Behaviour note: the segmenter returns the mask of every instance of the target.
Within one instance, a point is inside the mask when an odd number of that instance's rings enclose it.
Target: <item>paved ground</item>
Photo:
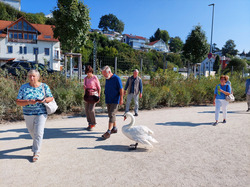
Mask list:
[[[32,141],[23,122],[0,125],[0,186],[2,187],[51,186],[69,187],[80,186],[139,186],[190,187],[194,186],[201,187],[250,187],[250,113],[245,113],[246,103],[235,103],[229,105],[228,124],[220,124],[215,127],[210,124],[214,121],[214,106],[198,107],[170,108],[148,111],[141,111],[136,119],[136,125],[144,125],[155,131],[155,138],[160,142],[152,149],[147,149],[144,145],[139,145],[139,149],[134,151],[128,151],[128,145],[133,143],[122,134],[121,127],[129,121],[123,121],[122,113],[118,115],[119,132],[103,142],[100,138],[107,128],[108,119],[106,114],[100,114],[97,118],[98,124],[94,132],[87,132],[84,128],[86,124],[86,118],[63,118],[47,120],[41,156],[37,163],[31,163],[31,147]]]

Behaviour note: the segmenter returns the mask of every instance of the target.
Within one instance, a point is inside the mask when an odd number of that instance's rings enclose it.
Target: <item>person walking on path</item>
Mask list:
[[[246,87],[245,91],[246,95],[248,108],[247,111],[248,113],[250,110],[250,78],[246,80]]]
[[[222,107],[223,115],[223,123],[226,123],[227,111],[227,106],[229,103],[230,102],[226,101],[226,96],[230,95],[231,91],[231,87],[230,85],[226,85],[227,79],[228,78],[224,75],[221,75],[220,78],[220,84],[217,85],[214,92],[213,104],[215,105],[215,118],[216,122],[212,124],[215,126],[218,125],[219,114],[220,112],[220,107]]]
[[[88,65],[85,70],[85,74],[87,74],[87,75],[84,79],[84,85],[85,95],[89,97],[93,97],[100,98],[101,90],[99,79],[98,80],[97,76],[93,75],[93,68],[89,65]],[[88,125],[87,130],[90,131],[94,128],[96,124],[95,113],[95,106],[98,101],[99,103],[99,100],[95,102],[96,101],[91,101],[85,100],[85,111],[87,119]]]
[[[102,135],[103,139],[108,139],[112,133],[117,133],[116,120],[116,114],[118,110],[118,104],[122,105],[123,103],[123,88],[121,80],[117,75],[112,73],[110,68],[109,66],[105,66],[102,71],[102,75],[106,78],[105,89],[105,102],[107,105],[109,119],[108,128],[107,132]]]
[[[135,115],[133,116],[138,116],[139,101],[139,97],[142,98],[143,87],[141,78],[138,76],[139,72],[136,68],[133,73],[133,76],[129,77],[127,80],[124,91],[124,95],[126,94],[126,90],[128,90],[128,94],[127,97],[125,113],[128,112],[129,112],[130,105],[132,98],[134,99],[134,103],[135,105],[134,109]]]
[[[39,82],[40,75],[38,71],[36,70],[29,70],[28,75],[29,83],[23,84],[19,90],[19,92],[16,100],[16,104],[23,107],[23,111],[24,117],[26,124],[26,126],[33,140],[32,153],[33,151],[33,162],[37,161],[39,158],[42,142],[44,132],[44,128],[47,117],[47,112],[45,107],[44,102],[48,103],[52,101],[53,97],[49,87],[46,83]]]
[[[231,92],[233,95],[233,90],[230,80],[229,81],[229,77],[230,76],[226,75],[225,76],[227,80],[225,84],[230,86],[231,88]]]

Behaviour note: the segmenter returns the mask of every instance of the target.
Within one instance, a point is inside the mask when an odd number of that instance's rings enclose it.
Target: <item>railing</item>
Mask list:
[[[26,43],[37,43],[37,40],[33,40],[32,38],[32,40],[26,39],[20,39],[10,38],[9,37],[8,42],[13,42]]]

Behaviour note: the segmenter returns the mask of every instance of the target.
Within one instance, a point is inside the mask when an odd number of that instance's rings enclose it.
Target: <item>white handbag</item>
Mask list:
[[[48,103],[44,102],[43,104],[44,104],[46,108],[47,114],[51,114],[55,113],[58,107],[58,106],[55,100],[53,99],[52,101]],[[45,87],[44,89],[44,84],[42,85],[45,96],[46,96]]]
[[[231,95],[226,96],[226,101],[232,102],[235,101],[235,98],[233,94],[229,94]]]

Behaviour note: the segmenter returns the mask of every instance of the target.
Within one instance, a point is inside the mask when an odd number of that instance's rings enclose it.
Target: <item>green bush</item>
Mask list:
[[[139,99],[139,105],[140,109],[152,109],[161,106],[165,106],[169,107],[176,106],[182,106],[206,104],[211,104],[213,99],[215,86],[220,83],[218,76],[214,77],[203,77],[199,79],[192,76],[186,79],[181,75],[175,72],[166,70],[164,71],[160,69],[158,71],[150,73],[151,79],[150,81],[144,81],[143,97]],[[83,101],[84,93],[83,84],[76,79],[66,80],[65,77],[57,73],[49,74],[42,72],[40,81],[48,84],[59,107],[57,113],[70,113],[74,112],[81,115],[84,111],[84,99]],[[13,77],[8,75],[0,69],[0,122],[3,120],[19,120],[23,118],[22,113],[22,108],[16,105],[16,98],[21,85],[28,82],[21,73],[19,77]],[[235,97],[237,102],[245,100],[245,83],[246,79],[241,78],[241,74],[235,73],[230,79]],[[100,102],[96,104],[99,107],[106,108],[104,91],[105,87],[105,80],[103,77],[100,82],[102,88]],[[126,96],[124,96],[124,103],[120,109],[124,111],[126,103]],[[130,108],[133,109],[133,101]]]

